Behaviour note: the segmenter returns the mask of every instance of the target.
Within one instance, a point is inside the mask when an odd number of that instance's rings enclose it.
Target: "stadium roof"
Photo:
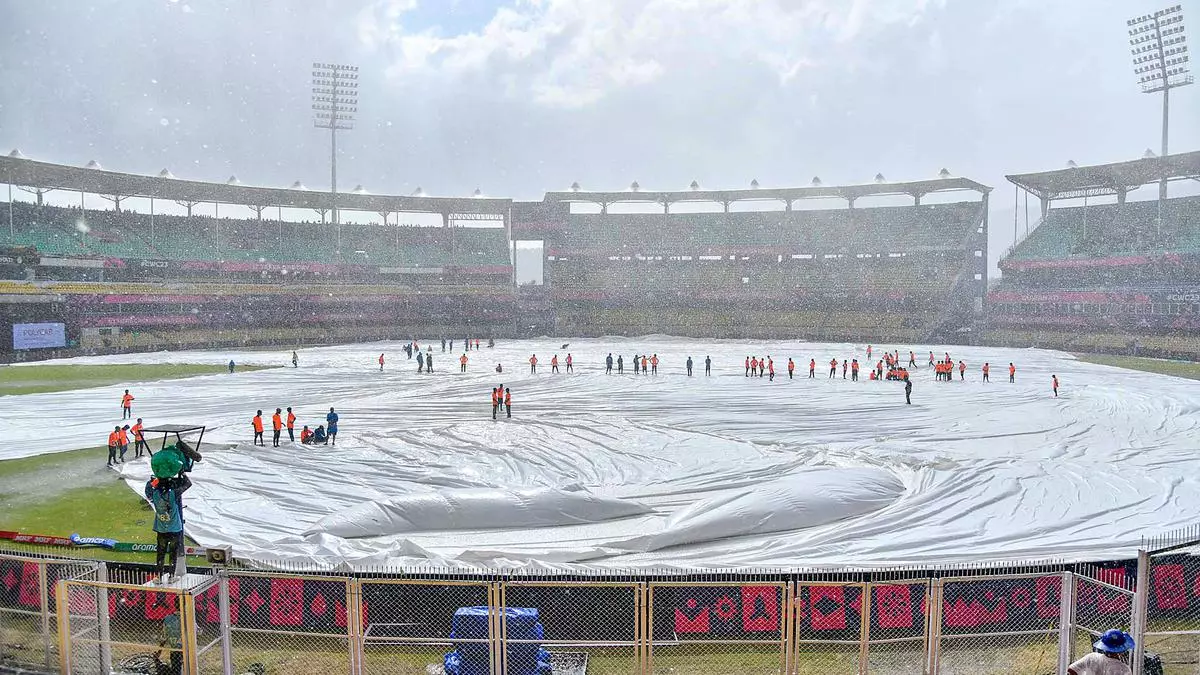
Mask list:
[[[1157,182],[1164,178],[1170,180],[1200,178],[1200,150],[1163,157],[1149,157],[1136,160],[1103,165],[1071,167],[1059,170],[1036,173],[1007,175],[1008,180],[1019,187],[1043,199],[1049,200],[1114,195],[1148,184]]]
[[[335,205],[340,210],[354,210],[368,212],[417,212],[451,214],[507,214],[512,200],[475,197],[445,197],[376,195],[357,192],[340,192],[336,195],[323,191],[245,186],[237,183],[226,184],[181,180],[165,172],[156,176],[122,173],[95,168],[77,167],[41,162],[20,157],[0,156],[0,182],[32,188],[55,189],[101,195],[163,199],[184,202],[230,204],[252,206],[301,208],[328,210]]]
[[[967,190],[987,194],[992,188],[966,178],[948,177],[922,181],[895,183],[883,182],[863,185],[794,187],[790,188],[755,188],[732,190],[699,190],[657,191],[633,190],[598,192],[575,190],[548,192],[545,196],[545,201],[581,202],[604,204],[623,202],[652,202],[665,204],[693,201],[716,202],[729,202],[759,200],[776,200],[788,202],[803,199],[826,198],[840,198],[852,200],[867,196],[904,194],[917,197],[936,192]]]

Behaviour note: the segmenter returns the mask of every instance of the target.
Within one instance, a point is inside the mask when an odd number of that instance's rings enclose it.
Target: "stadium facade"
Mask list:
[[[1200,152],[1008,178],[1040,201],[1042,217],[1002,259],[1003,280],[988,291],[989,186],[945,173],[935,180],[858,185],[716,190],[590,192],[577,189],[547,193],[542,201],[337,193],[179,180],[168,173],[146,176],[39,162],[18,156],[0,157],[0,180],[9,185],[9,198],[0,211],[0,356],[7,361],[69,353],[195,347],[308,344],[408,338],[674,334],[684,336],[897,342],[1024,344],[1068,349],[1194,355],[1197,349],[1197,263],[1200,241],[1196,197],[1127,203],[1126,194],[1142,184],[1200,176]],[[512,254],[514,241],[543,242],[545,284],[517,286]],[[80,207],[48,206],[43,196],[48,192],[80,194]],[[1060,198],[1115,199],[1115,203],[1051,209]],[[334,211],[378,214],[375,224],[351,223],[333,217]],[[253,218],[220,217],[222,205],[247,207]],[[162,201],[180,204],[190,216],[154,213]],[[283,219],[283,209],[312,211],[311,223]],[[84,209],[84,194],[106,198],[111,209]],[[402,225],[414,213],[441,226]],[[148,214],[121,208],[132,200],[150,206]],[[13,201],[13,188],[34,196],[30,201]],[[62,340],[41,327],[61,323]]]

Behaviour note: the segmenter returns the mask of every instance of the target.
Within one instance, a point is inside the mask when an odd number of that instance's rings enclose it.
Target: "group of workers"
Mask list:
[[[319,425],[314,431],[304,424],[300,433],[300,443],[306,445],[336,445],[339,417],[334,408],[330,406],[325,425]],[[297,418],[291,407],[286,407],[286,420],[282,408],[277,408],[272,416],[271,421],[273,433],[273,447],[280,447],[282,429],[286,428],[290,442],[296,442],[294,429]],[[254,434],[252,444],[265,447],[264,436],[264,422],[262,416],[262,410],[258,410],[251,421]]]
[[[505,409],[507,419],[512,417],[511,403],[511,390],[502,384],[497,387],[492,389],[491,396],[493,420],[497,419],[497,414],[501,406]]]
[[[113,431],[109,433],[107,441],[108,457],[106,466],[111,467],[119,463],[124,463],[130,438],[134,439],[135,451],[135,458],[141,458],[144,452],[149,452],[143,433],[144,426],[141,418],[137,418],[135,424],[131,426],[127,424],[115,426]]]

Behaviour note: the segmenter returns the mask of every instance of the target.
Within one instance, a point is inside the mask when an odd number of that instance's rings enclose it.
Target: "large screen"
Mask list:
[[[65,324],[61,323],[27,323],[13,325],[13,350],[66,347]]]

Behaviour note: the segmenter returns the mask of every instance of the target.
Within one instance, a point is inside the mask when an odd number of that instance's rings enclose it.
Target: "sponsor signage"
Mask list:
[[[24,323],[22,324],[14,324],[12,330],[13,350],[66,347],[65,323]]]

